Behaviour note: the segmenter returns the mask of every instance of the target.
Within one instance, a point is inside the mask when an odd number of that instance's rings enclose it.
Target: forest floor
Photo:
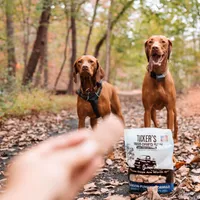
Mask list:
[[[171,194],[161,195],[163,199],[181,199],[185,200],[189,199],[194,200],[200,199],[200,162],[189,164],[193,159],[200,155],[200,146],[199,142],[200,138],[200,88],[196,87],[189,90],[187,94],[178,95],[177,101],[179,130],[178,134],[179,138],[179,142],[175,144],[174,153],[177,162],[182,161],[187,162],[175,172],[175,189]],[[62,134],[77,128],[78,121],[75,109],[64,111],[62,111],[58,114],[44,114],[30,115],[18,118],[14,117],[5,120],[1,123],[0,138],[0,191],[3,192],[6,179],[5,167],[6,167],[10,158],[18,154],[23,150],[44,140],[51,136]],[[114,157],[110,158],[105,158],[105,166],[99,170],[96,177],[88,184],[84,188],[77,198],[80,200],[90,200],[94,199],[98,200],[103,199],[114,200],[129,199],[129,190],[127,174],[127,166],[125,160],[123,144],[123,139],[115,146]],[[141,92],[137,92],[130,93],[124,93],[120,94],[122,104],[122,108],[126,123],[126,128],[143,127],[143,107],[141,101]],[[166,109],[157,113],[159,121],[160,127],[166,128]],[[148,199],[145,194],[139,195],[141,200]],[[134,198],[139,198],[136,194]]]

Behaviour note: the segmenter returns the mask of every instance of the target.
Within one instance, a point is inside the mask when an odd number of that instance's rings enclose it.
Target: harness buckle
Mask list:
[[[91,94],[89,92],[87,96],[87,101],[89,101],[90,97],[89,95]]]
[[[98,95],[96,91],[95,94],[98,98],[99,97],[99,93]]]

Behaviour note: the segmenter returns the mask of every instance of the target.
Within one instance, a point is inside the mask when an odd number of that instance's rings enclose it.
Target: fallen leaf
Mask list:
[[[191,175],[191,179],[193,183],[200,183],[200,176],[197,176]]]
[[[191,160],[190,164],[198,162],[200,162],[200,154],[196,154],[196,156]]]
[[[133,199],[137,199],[135,198],[139,195],[134,194],[130,194],[130,198]]]
[[[89,183],[85,185],[84,186],[84,190],[87,190],[93,188],[97,188],[97,187],[94,182],[90,183]]]
[[[187,163],[184,161],[179,161],[175,163],[175,169],[178,169]]]
[[[182,185],[183,187],[183,185],[187,187],[189,190],[193,190],[194,186],[193,188],[192,181],[189,179],[187,177]]]
[[[106,159],[106,164],[111,165],[113,164],[113,161],[110,159]]]
[[[153,186],[155,187],[148,187],[147,189],[148,195],[147,193],[147,198],[149,198],[149,200],[161,200],[161,198],[158,193],[158,186]]]
[[[110,190],[106,188],[101,188],[100,192],[101,190],[101,193],[105,194],[103,193],[109,193]]]
[[[199,148],[200,148],[200,138],[198,138],[194,143],[195,146]]]
[[[107,158],[111,160],[114,160],[115,158],[114,152],[113,151],[107,155]]]
[[[109,182],[110,184],[111,185],[116,186],[120,185],[119,181],[117,180],[113,180]]]
[[[141,196],[141,197],[136,198],[136,200],[145,200],[147,198],[145,196]]]
[[[199,174],[200,172],[200,168],[196,168],[198,169],[192,169],[191,172],[197,174]]]
[[[98,195],[96,196],[101,195],[101,192],[99,191],[90,191],[92,192],[83,191],[83,194],[88,195]]]
[[[9,132],[6,131],[0,131],[0,136],[4,136]]]
[[[182,195],[178,195],[178,199],[185,200],[190,200],[190,198],[186,195],[180,194]]]
[[[113,195],[112,196],[108,196],[108,197],[104,199],[106,200],[130,200],[130,197],[125,197],[118,195]]]
[[[196,184],[198,185],[195,185],[195,192],[200,192],[200,184]]]
[[[180,170],[177,170],[177,173],[181,174],[181,176],[186,176],[189,172],[190,169],[188,168],[184,165],[183,166],[178,169]]]
[[[190,164],[192,160],[193,160],[195,156],[192,154],[190,155],[188,155],[186,160],[185,160],[187,164]]]

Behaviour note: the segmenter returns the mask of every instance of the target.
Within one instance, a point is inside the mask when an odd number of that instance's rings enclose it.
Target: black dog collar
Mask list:
[[[156,74],[155,72],[151,71],[150,74],[151,77],[158,81],[160,81],[164,80],[168,72],[167,70],[165,73],[161,74]]]

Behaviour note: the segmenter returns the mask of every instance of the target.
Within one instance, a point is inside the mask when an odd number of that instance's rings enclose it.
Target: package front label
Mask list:
[[[174,186],[173,181],[173,161],[172,163],[173,149],[174,145],[173,144],[172,132],[168,129],[150,128],[140,128],[136,129],[125,129],[125,140],[126,156],[127,162],[129,166],[129,173],[130,192],[141,192],[145,191],[147,187],[157,185],[158,187],[158,192],[163,193],[171,192]]]

